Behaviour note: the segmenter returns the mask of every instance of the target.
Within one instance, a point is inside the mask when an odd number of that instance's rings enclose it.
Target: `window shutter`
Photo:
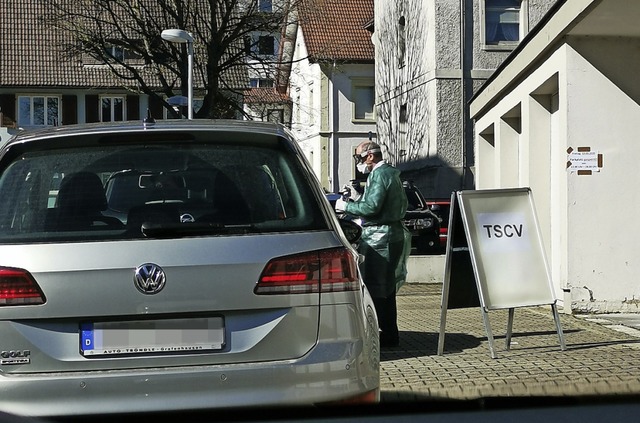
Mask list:
[[[0,108],[3,117],[0,126],[9,127],[15,127],[16,122],[15,121],[15,102],[16,102],[14,94],[2,94],[0,97]]]
[[[77,96],[73,95],[62,95],[62,125],[78,124]]]
[[[153,118],[157,120],[163,118],[163,106],[157,96],[150,96],[149,99],[149,109]]]
[[[87,123],[99,122],[99,100],[98,95],[85,95],[85,118]]]
[[[127,95],[126,99],[127,105],[127,120],[140,120],[139,105],[139,95]]]

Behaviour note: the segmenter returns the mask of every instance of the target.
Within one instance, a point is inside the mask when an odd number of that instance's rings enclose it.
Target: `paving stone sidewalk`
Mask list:
[[[538,396],[615,395],[640,394],[640,332],[628,331],[624,333],[585,318],[562,314],[560,318],[566,345],[566,351],[561,350],[550,306],[515,308],[510,351],[505,350],[505,337],[508,315],[507,310],[490,311],[489,316],[497,358],[491,358],[481,312],[479,307],[447,310],[444,354],[438,357],[437,350],[440,322],[441,284],[418,284],[404,285],[397,296],[401,346],[381,350],[381,402],[435,399],[471,399],[491,397]]]

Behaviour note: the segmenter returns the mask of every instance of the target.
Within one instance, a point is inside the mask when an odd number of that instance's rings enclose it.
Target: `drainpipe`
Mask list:
[[[465,78],[466,62],[466,0],[460,0],[460,10],[461,14],[460,27],[460,57],[461,75],[460,79],[461,87],[461,101],[460,105],[461,109],[461,162],[462,166],[461,179],[461,189],[465,188],[467,162],[466,164],[466,128],[467,124],[466,99],[466,82]]]
[[[338,192],[340,183],[338,179],[338,162],[339,158],[338,141],[336,134],[337,116],[337,96],[335,92],[335,85],[333,80],[336,63],[334,59],[330,72],[328,84],[329,94],[329,120],[330,140],[329,144],[330,152],[330,184],[333,192]]]

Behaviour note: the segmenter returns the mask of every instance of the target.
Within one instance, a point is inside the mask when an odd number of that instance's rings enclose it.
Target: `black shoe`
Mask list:
[[[399,338],[398,336],[392,337],[394,336],[384,336],[384,333],[380,333],[380,344],[381,348],[391,348],[399,346]]]

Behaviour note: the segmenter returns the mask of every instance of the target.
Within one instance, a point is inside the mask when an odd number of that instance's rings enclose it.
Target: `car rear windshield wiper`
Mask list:
[[[240,234],[258,233],[259,231],[254,225],[248,224],[229,224],[193,222],[161,224],[156,223],[144,222],[141,226],[141,231],[144,236],[152,238],[161,238],[187,236],[210,235],[224,235],[231,234],[235,235]]]

